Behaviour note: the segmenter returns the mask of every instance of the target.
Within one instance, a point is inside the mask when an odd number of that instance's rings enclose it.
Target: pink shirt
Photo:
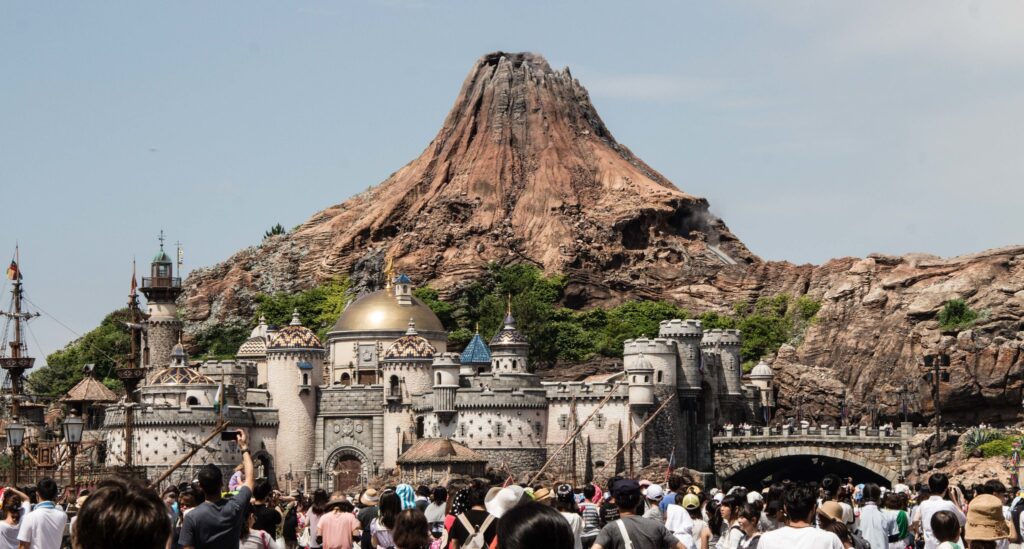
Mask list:
[[[353,533],[361,528],[359,520],[351,513],[332,511],[320,517],[317,526],[318,531],[322,537],[322,548],[327,549],[353,549]]]

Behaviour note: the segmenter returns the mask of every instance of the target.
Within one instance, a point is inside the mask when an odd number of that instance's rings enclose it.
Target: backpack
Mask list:
[[[461,549],[487,549],[488,545],[485,539],[485,533],[495,518],[494,516],[489,514],[478,530],[474,528],[465,514],[460,514],[457,518],[469,534],[465,543],[461,545]]]
[[[1020,543],[1024,542],[1024,538],[1020,530],[1020,518],[1023,511],[1024,513],[1024,498],[1023,498],[1016,502],[1011,511],[1014,538],[1013,543]]]

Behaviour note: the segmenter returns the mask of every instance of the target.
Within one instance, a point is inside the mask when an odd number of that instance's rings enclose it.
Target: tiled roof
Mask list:
[[[266,349],[299,348],[313,348],[322,349],[323,347],[316,335],[311,330],[300,325],[289,325],[274,333]]]
[[[261,358],[265,356],[267,347],[266,340],[263,336],[259,336],[255,337],[251,337],[244,342],[239,348],[236,354],[236,357],[241,358]]]
[[[103,384],[94,378],[87,376],[67,392],[62,400],[69,402],[113,402],[118,400],[117,395]]]
[[[408,334],[397,339],[386,351],[384,355],[384,359],[431,359],[436,352],[435,347],[426,339],[416,334]]]
[[[505,316],[503,328],[494,335],[490,342],[490,346],[509,345],[524,345],[529,343],[523,334],[516,329],[514,317],[509,313]]]
[[[476,333],[466,347],[460,356],[460,362],[463,364],[489,364],[491,360],[491,354],[489,349],[486,344],[478,333]]]
[[[481,454],[457,442],[440,438],[430,438],[417,440],[406,452],[399,456],[397,461],[399,465],[406,464],[445,463],[487,463],[487,458]]]
[[[412,284],[411,280],[406,274],[402,273],[397,277],[396,282],[396,283],[401,284]]]

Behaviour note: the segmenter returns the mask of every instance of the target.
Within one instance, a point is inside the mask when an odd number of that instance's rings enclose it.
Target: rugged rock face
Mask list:
[[[751,253],[709,209],[708,201],[684,193],[613,138],[569,69],[554,72],[540,55],[499,53],[482,56],[470,72],[441,130],[421,155],[374,188],[316,214],[296,230],[240,252],[221,264],[192,272],[181,300],[191,331],[212,323],[250,318],[257,293],[298,290],[339,275],[351,275],[358,289],[378,287],[385,257],[393,257],[397,269],[446,293],[479,275],[488,263],[532,262],[551,272],[565,272],[573,281],[565,297],[568,306],[609,305],[626,298],[661,298],[675,301],[693,311],[722,310],[736,302],[781,292],[810,295],[824,302],[818,320],[794,348],[784,349],[776,361],[783,413],[793,413],[795,388],[804,394],[806,408],[836,415],[844,387],[851,415],[863,412],[874,393],[883,416],[894,416],[900,411],[896,388],[908,381],[916,392],[912,410],[930,417],[932,401],[916,367],[923,353],[940,350],[953,354],[952,382],[941,391],[945,414],[979,414],[988,420],[1017,416],[1024,385],[1021,314],[1024,310],[1024,248],[1007,248],[948,260],[929,256],[842,258],[817,266],[762,261]],[[960,297],[988,314],[973,330],[956,334],[941,333],[934,318],[946,299]]]

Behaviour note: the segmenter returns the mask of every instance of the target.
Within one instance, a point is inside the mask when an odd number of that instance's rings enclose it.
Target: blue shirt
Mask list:
[[[675,504],[676,494],[671,491],[667,492],[659,503],[659,507],[663,515],[667,515],[667,510],[669,505]]]

